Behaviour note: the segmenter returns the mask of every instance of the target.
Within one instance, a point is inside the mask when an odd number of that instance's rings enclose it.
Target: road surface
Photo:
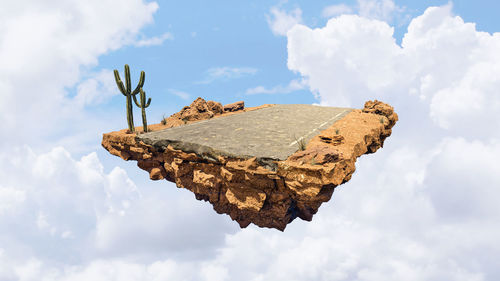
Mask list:
[[[257,157],[259,159],[284,160],[299,149],[299,142],[303,141],[307,142],[313,137],[339,120],[353,109],[347,108],[327,107],[299,104],[282,104],[274,106],[202,121],[194,123],[139,135],[138,138],[148,144],[158,147],[165,147],[170,144],[175,148],[188,152],[193,152],[213,159],[220,155],[243,158]]]

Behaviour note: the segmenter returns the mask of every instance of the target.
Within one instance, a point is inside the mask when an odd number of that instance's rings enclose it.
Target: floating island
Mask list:
[[[144,79],[141,74],[142,83],[132,94],[135,104],[143,110],[143,127],[133,127],[133,121],[128,115],[129,129],[103,134],[102,146],[112,154],[127,160],[136,160],[139,168],[148,172],[151,180],[167,180],[194,193],[197,200],[208,201],[218,214],[227,214],[243,228],[252,223],[260,227],[274,228],[282,231],[297,217],[310,222],[323,202],[329,201],[336,187],[350,180],[355,170],[356,159],[364,154],[374,153],[383,146],[384,140],[391,135],[391,129],[399,119],[392,106],[379,101],[367,101],[362,109],[327,107],[310,105],[268,104],[256,107],[245,108],[243,101],[226,105],[198,98],[191,104],[157,124],[146,125],[144,109],[150,102],[141,90]],[[119,76],[115,75],[120,89],[125,96],[130,88],[130,80],[126,88],[119,85]],[[141,102],[136,101],[134,92],[141,93]],[[131,101],[127,101],[127,109],[131,106]]]

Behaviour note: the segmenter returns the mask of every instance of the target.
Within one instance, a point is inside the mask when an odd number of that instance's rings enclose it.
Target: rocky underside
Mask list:
[[[216,212],[227,214],[243,228],[253,223],[261,227],[275,228],[283,231],[286,225],[298,217],[309,222],[322,203],[330,200],[335,187],[349,180],[354,172],[356,159],[364,154],[373,153],[383,146],[384,140],[391,135],[391,129],[399,118],[392,107],[379,101],[367,101],[363,109],[352,111],[327,129],[322,131],[308,142],[304,150],[299,150],[291,155],[286,160],[274,161],[272,170],[267,164],[262,163],[256,158],[220,156],[216,159],[207,160],[203,155],[178,150],[169,145],[165,147],[156,147],[145,143],[135,134],[131,134],[124,130],[103,134],[102,146],[112,154],[118,156],[125,160],[135,160],[140,168],[148,172],[152,180],[164,179],[176,183],[177,187],[188,189],[195,194],[196,199],[210,202]],[[265,105],[254,108],[244,108],[243,101],[224,106],[219,103],[198,98],[190,105],[166,119],[162,123],[148,126],[149,130],[154,131],[209,119],[271,106]],[[142,131],[139,126],[136,131]]]

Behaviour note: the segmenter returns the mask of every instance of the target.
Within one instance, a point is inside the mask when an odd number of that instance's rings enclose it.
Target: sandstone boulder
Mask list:
[[[227,112],[232,112],[239,111],[244,109],[244,103],[243,101],[239,101],[237,102],[225,105],[224,107],[224,111]]]

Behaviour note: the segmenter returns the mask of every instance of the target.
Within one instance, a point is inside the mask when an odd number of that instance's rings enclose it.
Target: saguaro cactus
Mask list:
[[[140,88],[140,102],[139,104],[134,94],[133,99],[136,105],[140,108],[141,108],[143,125],[143,131],[146,132],[148,131],[147,127],[147,123],[145,109],[149,106],[151,102],[151,98],[148,99],[146,103],[146,93],[142,90],[144,89]]]
[[[131,92],[131,87],[130,72],[129,67],[126,63],[124,67],[125,72],[126,88],[120,78],[118,70],[114,70],[114,74],[117,85],[122,94],[126,97],[127,119],[129,130],[130,132],[134,132],[135,130],[133,118],[132,103],[132,96],[135,100],[135,96],[139,93],[144,84],[145,78],[145,72],[141,71],[139,82],[136,88]]]

